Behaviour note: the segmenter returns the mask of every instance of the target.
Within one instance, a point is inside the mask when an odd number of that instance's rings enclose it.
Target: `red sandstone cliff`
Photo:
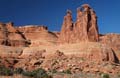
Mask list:
[[[29,46],[35,46],[33,47],[37,46],[44,45],[49,45],[53,44],[57,42],[57,38],[58,38],[56,34],[47,30],[49,29],[45,26],[41,26],[29,25],[27,26],[17,27],[16,29],[20,31],[26,38],[26,39],[31,41],[31,45]]]
[[[7,24],[1,23],[0,24],[0,43],[1,45],[12,46],[16,46],[14,47],[21,46],[28,46],[29,45],[26,39],[22,33],[21,33],[13,27],[13,23],[9,22],[11,23],[5,23]]]

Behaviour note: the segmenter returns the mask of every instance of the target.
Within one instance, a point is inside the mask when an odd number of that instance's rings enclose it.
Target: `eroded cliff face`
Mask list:
[[[43,45],[51,45],[55,43],[56,43],[58,37],[57,36],[55,33],[48,31],[48,28],[45,26],[39,26],[33,25],[29,25],[27,26],[18,27],[15,29],[17,29],[25,36],[27,40],[30,40],[31,44],[30,46],[34,46],[32,47]]]
[[[107,45],[111,48],[112,48],[112,49],[116,54],[119,59],[120,59],[120,34],[111,33],[109,34],[105,34],[107,35],[100,36],[100,41],[102,44],[106,44]]]
[[[23,46],[28,46],[29,45],[26,39],[22,33],[21,33],[13,27],[13,23],[11,22],[9,23],[5,23],[7,24],[1,23],[0,24],[0,44],[2,45],[9,46],[13,46],[17,47],[20,46],[18,47]]]
[[[69,9],[67,12],[66,17],[65,15],[62,27],[59,38],[58,42],[59,41],[61,43],[74,43],[84,41],[88,41],[97,42],[99,39],[99,35],[97,23],[97,17],[95,12],[89,5],[85,4],[83,5],[82,6],[82,7],[77,9],[77,19],[75,23],[73,23],[72,17],[72,13]]]
[[[28,25],[24,26],[16,27],[16,29],[23,33],[31,33],[43,31],[48,31],[48,28],[45,26],[32,25]]]

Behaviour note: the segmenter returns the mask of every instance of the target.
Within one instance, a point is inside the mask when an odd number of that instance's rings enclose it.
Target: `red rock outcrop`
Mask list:
[[[100,42],[107,45],[113,49],[113,50],[116,54],[120,61],[120,34],[116,34],[112,33],[110,34],[105,34],[107,35],[100,36]]]
[[[6,46],[7,42],[6,44],[7,38],[7,32],[6,31],[5,24],[1,23],[0,24],[0,44],[3,44],[1,45],[5,44]]]
[[[99,43],[97,42],[82,42],[80,43],[71,44],[67,44],[61,45],[58,49],[63,52],[64,52],[65,55],[75,55],[77,57],[81,57],[82,58],[90,61],[101,62],[107,61],[112,62],[118,62],[118,58],[116,57],[115,53],[108,45]]]
[[[16,65],[13,66],[16,68],[23,68],[27,70],[33,70],[37,68],[42,68],[49,71],[50,70],[63,71],[68,69],[73,72],[78,72],[82,71],[87,72],[97,72],[95,71],[100,72],[112,72],[110,73],[119,72],[114,70],[117,70],[118,68],[113,69],[112,67],[111,71],[108,67],[107,69],[105,68],[110,65],[115,64],[116,60],[116,58],[115,58],[113,53],[115,53],[110,49],[112,48],[110,48],[105,45],[99,43],[95,43],[89,42],[91,43],[82,44],[80,44],[84,46],[79,48],[82,50],[76,53],[74,51],[71,53],[66,51],[67,50],[68,50],[67,48],[71,46],[71,45],[66,47],[66,49],[66,50],[64,50],[63,49],[64,52],[59,51],[62,50],[63,48],[63,47],[65,48],[65,46],[62,47],[62,48],[59,48],[60,50],[55,50],[57,51],[53,53],[51,53],[48,55],[46,50],[40,50],[33,53],[28,56],[27,59],[20,60]],[[75,45],[72,44],[72,47],[77,46],[79,46],[75,44]],[[107,70],[109,71],[104,71]],[[71,49],[70,50],[71,52]]]
[[[9,23],[5,23],[7,24],[1,23],[0,24],[0,43],[1,45],[12,46],[16,46],[14,47],[21,46],[28,46],[29,45],[26,39],[22,33],[21,33],[13,27],[13,23],[11,22]]]
[[[29,25],[27,26],[23,26],[15,28],[18,29],[20,32],[25,33],[31,33],[43,31],[47,31],[49,29],[45,26],[39,26],[33,25]]]
[[[94,10],[90,8],[90,6],[86,4],[84,4],[81,8],[77,9],[77,19],[75,23],[73,23],[72,18],[72,14],[70,10],[68,10],[66,16],[65,15],[62,27],[59,38],[59,40],[57,40],[61,43],[74,43],[84,41],[90,41],[95,42],[99,40],[99,35],[97,23],[97,17]]]
[[[19,27],[15,28],[18,29],[22,34],[23,32],[23,34],[26,38],[26,39],[31,41],[31,45],[29,46],[37,46],[44,45],[48,45],[56,43],[58,37],[57,36],[55,33],[48,31],[47,27],[45,26],[41,26],[29,25],[27,26]]]
[[[36,40],[40,37],[40,33],[49,31],[47,29],[47,27],[43,26],[37,26],[33,25],[29,25],[27,26],[23,26],[15,28],[20,31],[22,34],[23,32],[23,34],[27,39],[32,40]]]
[[[68,10],[66,16],[64,18],[62,29],[60,33],[59,40],[59,42],[62,42],[69,43],[71,38],[73,27],[72,13],[70,10]]]

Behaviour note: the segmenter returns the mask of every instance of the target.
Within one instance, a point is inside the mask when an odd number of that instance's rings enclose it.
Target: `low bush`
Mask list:
[[[68,74],[72,74],[70,70],[71,69],[67,69],[67,70],[62,71],[62,73]]]
[[[15,72],[11,69],[3,67],[5,66],[0,66],[0,75],[7,76],[12,76],[14,73]]]
[[[54,74],[55,73],[57,73],[57,70],[55,69],[51,69],[53,70],[48,71]]]
[[[27,71],[25,72],[24,70],[23,75],[26,76],[37,78],[51,78],[53,77],[49,76],[45,70],[41,68],[38,69],[33,71]]]
[[[110,78],[109,74],[105,73],[101,73],[101,77],[104,78]]]
[[[21,68],[16,68],[14,71],[15,74],[21,74],[25,71]]]
[[[22,74],[22,75],[34,78],[52,78],[52,76],[48,75],[48,74],[45,70],[41,68],[31,71],[25,71],[21,68],[17,68],[14,70],[7,68],[3,67],[5,66],[0,66],[0,75],[3,76],[13,76],[15,74]]]

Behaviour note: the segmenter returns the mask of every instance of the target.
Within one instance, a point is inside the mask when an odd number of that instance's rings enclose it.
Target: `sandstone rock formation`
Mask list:
[[[90,61],[102,62],[106,61],[113,62],[118,62],[118,57],[117,59],[115,53],[108,45],[99,43],[97,42],[82,42],[80,43],[71,44],[69,45],[70,44],[61,45],[58,49],[63,52],[64,52],[65,55],[72,55],[72,54],[79,57],[83,58]]]
[[[118,34],[110,34],[100,35],[98,30],[97,21],[97,17],[94,11],[89,5],[85,4],[82,7],[77,9],[77,17],[76,22],[73,22],[72,17],[72,12],[69,10],[67,10],[67,14],[64,18],[63,25],[61,31],[62,32],[54,32],[48,31],[47,27],[45,26],[41,26],[31,25],[19,27],[13,27],[13,23],[9,23],[3,24],[5,23],[0,23],[0,66],[1,64],[7,67],[13,68],[22,68],[25,70],[33,70],[39,68],[43,68],[48,71],[56,70],[61,72],[68,69],[73,72],[71,73],[80,72],[97,72],[118,73],[120,70],[119,59],[120,61],[120,35]],[[61,43],[63,44],[58,44]]]
[[[107,35],[100,36],[100,42],[107,45],[113,49],[113,50],[116,54],[120,61],[120,34],[116,34],[112,33],[110,34],[105,34]]]
[[[16,29],[17,29],[24,34],[25,33],[31,33],[43,31],[47,31],[49,29],[45,26],[41,26],[33,25],[30,25],[26,26],[16,27]]]
[[[41,26],[29,25],[27,26],[19,27],[15,28],[17,29],[22,33],[23,33],[27,40],[30,40],[31,44],[30,46],[35,46],[46,45],[50,45],[56,43],[58,37],[57,36],[55,33],[48,31],[47,27],[45,26]]]
[[[59,41],[61,43],[74,43],[84,41],[91,41],[95,42],[99,40],[99,35],[97,23],[97,17],[94,10],[90,8],[90,6],[86,4],[85,3],[82,7],[77,9],[77,19],[75,23],[73,23],[72,17],[72,13],[69,9],[67,12],[66,17],[65,15],[62,27],[60,34]]]
[[[58,49],[60,50],[56,50],[56,52],[48,54],[46,53],[50,53],[45,50],[41,50],[37,51],[30,55],[25,59],[21,60],[16,64],[13,66],[16,68],[23,68],[27,70],[33,70],[37,68],[43,68],[48,71],[53,70],[59,71],[63,71],[68,69],[73,72],[78,72],[82,71],[87,72],[110,72],[112,73],[120,71],[116,69],[120,69],[118,67],[110,69],[106,69],[106,67],[110,65],[115,64],[116,60],[116,59],[113,53],[115,53],[109,47],[105,45],[100,43],[90,42],[90,43],[83,44],[85,43],[80,44],[76,44],[68,45],[59,46],[59,48],[55,47],[53,47]],[[77,48],[77,50],[78,52],[75,53],[76,48],[78,45],[83,47]],[[69,46],[69,51],[68,49]],[[73,48],[71,48],[72,46]]]
[[[7,24],[1,23],[0,24],[0,43],[1,45],[12,46],[16,46],[14,47],[21,46],[26,46],[30,45],[28,44],[26,39],[23,34],[22,34],[13,27],[13,23],[9,22],[11,23],[5,23]]]
[[[62,29],[60,33],[59,40],[61,42],[65,42],[69,43],[72,35],[73,26],[72,15],[71,11],[69,10],[68,9],[66,16],[64,18]]]

